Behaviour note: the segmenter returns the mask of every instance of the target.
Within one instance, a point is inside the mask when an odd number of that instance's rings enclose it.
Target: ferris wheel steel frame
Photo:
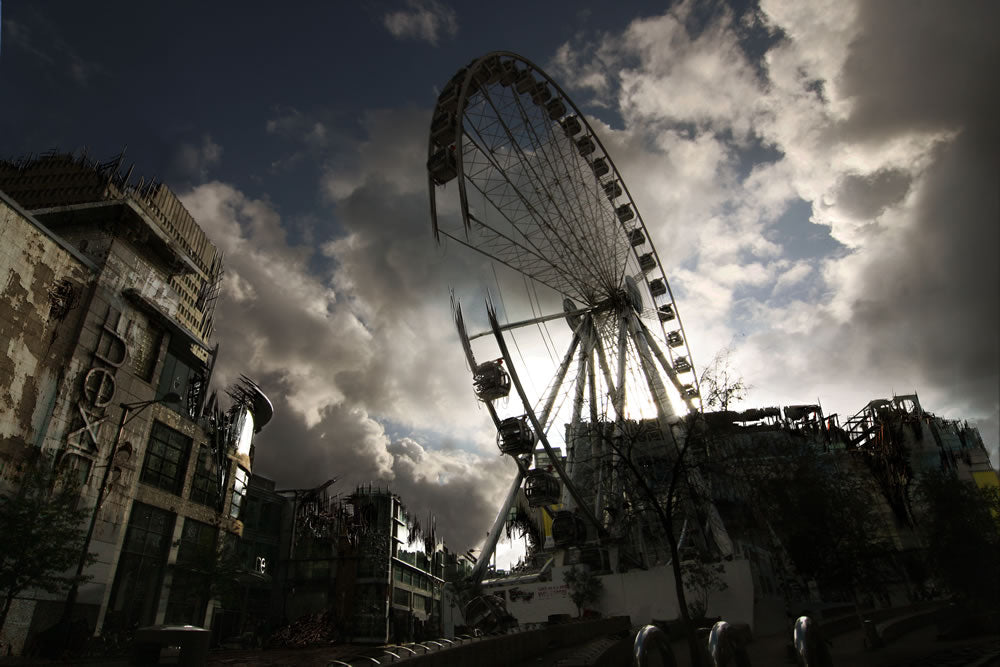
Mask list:
[[[690,411],[700,411],[700,385],[683,322],[671,288],[662,270],[663,265],[626,183],[600,139],[590,126],[584,115],[558,84],[540,68],[528,59],[509,51],[494,51],[474,60],[459,72],[464,74],[455,104],[457,121],[451,146],[460,148],[466,129],[461,119],[470,89],[474,84],[477,89],[481,85],[475,82],[475,76],[486,62],[504,57],[519,61],[528,67],[531,74],[543,77],[546,84],[550,85],[567,108],[567,114],[572,111],[588,137],[592,139],[609,167],[606,182],[619,185],[623,191],[616,199],[624,198],[635,214],[634,227],[640,229],[647,240],[668,297],[664,305],[672,306],[677,325],[677,331],[681,334],[692,377],[691,381],[698,395],[698,405],[690,396],[686,396],[672,366],[666,371]],[[430,173],[428,179],[429,200],[433,234],[438,243],[443,235],[545,285],[566,296],[565,290],[551,284],[542,277],[486,252],[473,244],[440,228],[438,222],[435,183]],[[465,174],[465,150],[456,150],[455,155],[462,216],[466,231],[470,230],[474,222],[486,227],[470,210]],[[527,248],[508,238],[510,242],[528,254],[538,257],[541,262],[551,264],[535,250]],[[435,149],[433,138],[428,145],[428,160],[432,157]],[[651,281],[647,279],[646,286],[655,307],[657,301],[650,288]],[[640,256],[633,245],[630,249],[637,262]],[[536,320],[529,320],[524,324],[533,324]],[[673,360],[675,355],[671,352],[668,357]],[[440,98],[435,114],[441,106]],[[661,330],[665,331],[661,320]],[[498,232],[498,236],[506,236]]]
[[[512,52],[498,51],[481,56],[459,71],[442,91],[433,117],[428,152],[428,176],[432,230],[439,244],[442,236],[479,252],[563,296],[564,312],[500,324],[492,300],[486,299],[490,330],[469,336],[459,304],[453,302],[456,324],[473,376],[478,369],[470,340],[492,333],[524,411],[562,483],[567,501],[594,526],[599,539],[608,534],[596,512],[601,508],[604,470],[600,468],[592,508],[572,481],[573,456],[567,451],[567,472],[547,439],[554,405],[574,356],[578,355],[570,432],[579,433],[584,402],[589,404],[592,429],[603,429],[598,407],[598,370],[610,397],[618,430],[625,420],[628,358],[637,358],[665,440],[673,441],[669,426],[680,420],[673,411],[658,364],[690,412],[700,411],[700,389],[687,337],[677,305],[655,246],[625,182],[600,139],[561,87],[534,63]],[[564,317],[572,330],[572,339],[554,377],[539,418],[520,381],[504,337],[506,332]],[[473,571],[473,580],[480,580],[520,486],[528,475],[532,454],[514,455],[518,470]],[[436,187],[456,178],[458,184],[464,234],[443,229],[438,222]],[[494,100],[487,90],[498,83],[511,91],[522,125],[509,124],[498,107],[506,93]],[[549,116],[547,141],[541,141],[521,98],[529,92],[536,107]],[[510,228],[510,232],[476,214],[470,200],[469,184]],[[614,378],[596,316],[615,311],[603,324],[617,334]],[[471,99],[480,91],[481,119],[496,119],[484,128],[469,120]],[[645,294],[659,322],[660,338],[641,319]],[[600,235],[606,232],[628,248],[602,247]],[[499,433],[501,420],[491,400],[483,400]],[[493,147],[483,132],[501,128]],[[677,329],[668,335],[664,324],[675,319]],[[691,384],[682,384],[678,374],[690,372]],[[471,233],[481,233],[481,246],[472,241]],[[529,156],[521,140],[533,140]],[[576,225],[588,221],[598,230],[585,229]],[[514,156],[504,164],[500,149]],[[554,126],[559,126],[566,137],[559,141]],[[552,224],[549,215],[561,218],[558,228]],[[539,170],[533,163],[540,158],[547,163]],[[594,178],[592,184],[583,167],[589,166]],[[599,188],[611,206],[609,216]],[[639,246],[648,246],[650,252],[640,255]],[[684,355],[673,355],[676,347],[683,347]],[[666,342],[666,355],[656,341]],[[644,294],[635,280],[641,275]],[[635,279],[627,270],[636,266]],[[623,297],[632,307],[622,307]]]

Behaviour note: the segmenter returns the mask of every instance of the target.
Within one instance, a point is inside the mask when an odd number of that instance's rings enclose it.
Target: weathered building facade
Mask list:
[[[251,469],[253,435],[271,418],[271,404],[255,384],[245,380],[231,388],[232,407],[224,411],[208,390],[217,351],[210,343],[223,257],[169,189],[157,183],[133,182],[121,174],[121,159],[100,165],[82,157],[58,154],[0,164],[0,273],[3,277],[0,311],[0,342],[8,352],[0,367],[0,493],[17,489],[20,472],[42,453],[82,485],[81,505],[94,513],[88,548],[97,558],[84,572],[91,578],[74,591],[75,605],[67,605],[65,596],[31,593],[16,602],[3,629],[3,640],[18,651],[35,634],[70,616],[84,618],[91,629],[128,628],[160,622],[210,623],[209,593],[191,598],[201,569],[192,564],[213,554],[221,536],[241,532],[240,512]]]
[[[750,562],[758,598],[769,596],[789,597],[826,595],[824,591],[809,589],[808,582],[799,580],[784,548],[790,537],[773,531],[768,520],[750,516],[754,494],[747,484],[769,479],[784,479],[793,474],[795,458],[811,451],[821,467],[854,482],[871,504],[870,540],[885,545],[879,563],[873,563],[884,586],[884,603],[910,601],[923,586],[921,567],[913,567],[922,560],[921,513],[917,491],[921,478],[932,471],[947,471],[963,482],[983,488],[1000,484],[979,431],[967,422],[943,418],[923,409],[916,394],[869,401],[857,414],[843,420],[837,415],[825,415],[820,405],[800,405],[752,409],[739,412],[706,413],[713,455],[722,461],[722,475],[710,475],[711,491],[731,533],[736,551]]]
[[[458,576],[463,559],[450,551],[437,536],[432,518],[424,527],[404,505],[400,497],[385,488],[363,485],[344,497],[329,492],[334,480],[313,488],[275,491],[273,481],[254,477],[247,500],[247,525],[242,542],[247,561],[267,563],[258,581],[246,584],[247,612],[232,633],[244,633],[262,625],[271,628],[312,614],[329,613],[337,635],[347,642],[380,643],[441,636],[443,611],[450,618],[450,609],[442,610],[443,583]],[[254,515],[260,530],[250,530]]]

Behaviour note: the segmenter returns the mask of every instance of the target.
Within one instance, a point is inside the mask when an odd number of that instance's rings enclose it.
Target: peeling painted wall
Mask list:
[[[0,358],[0,485],[7,483],[28,447],[39,445],[68,360],[75,343],[80,320],[84,313],[95,274],[80,257],[76,256],[42,227],[5,198],[0,198],[0,348],[4,353]]]

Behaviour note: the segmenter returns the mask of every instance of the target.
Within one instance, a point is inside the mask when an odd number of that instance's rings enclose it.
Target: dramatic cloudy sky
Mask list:
[[[360,3],[184,2],[167,3],[81,2],[4,3],[0,57],[0,155],[13,156],[57,147],[109,158],[126,145],[138,172],[167,180],[226,255],[225,291],[219,306],[220,383],[247,372],[261,383],[275,402],[277,416],[258,440],[257,470],[287,488],[314,485],[336,476],[341,492],[367,481],[390,483],[418,513],[433,511],[453,547],[472,547],[484,533],[512,471],[496,452],[488,416],[475,403],[449,314],[449,286],[475,310],[494,279],[490,266],[455,247],[435,247],[430,236],[425,176],[426,132],[437,91],[460,66],[490,49],[515,50],[546,69],[588,114],[628,184],[665,263],[697,363],[732,343],[734,364],[753,386],[749,406],[821,401],[827,413],[851,416],[870,399],[917,391],[927,410],[978,422],[996,463],[998,435],[998,184],[997,2],[767,0],[759,2],[573,3],[448,4],[434,0],[380,0]]]

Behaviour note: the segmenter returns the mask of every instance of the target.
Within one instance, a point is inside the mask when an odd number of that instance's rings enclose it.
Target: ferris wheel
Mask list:
[[[527,59],[509,52],[492,52],[462,67],[441,90],[431,123],[427,163],[433,233],[439,243],[454,242],[489,257],[502,272],[522,279],[522,294],[499,294],[503,309],[488,298],[486,331],[469,332],[459,303],[454,305],[456,323],[473,377],[474,390],[495,423],[499,448],[517,463],[518,470],[478,563],[479,576],[521,487],[530,503],[550,514],[555,542],[615,536],[615,506],[629,491],[615,486],[613,471],[601,462],[620,452],[613,444],[672,440],[682,413],[700,411],[698,380],[677,305],[643,219],[613,161],[579,109],[547,74]],[[525,362],[520,338],[529,334],[541,338],[550,358]],[[459,215],[445,215],[439,208],[438,196],[453,196],[457,188]],[[529,316],[512,320],[511,303],[529,304]],[[529,375],[544,382],[544,389],[533,389],[523,377]]]

